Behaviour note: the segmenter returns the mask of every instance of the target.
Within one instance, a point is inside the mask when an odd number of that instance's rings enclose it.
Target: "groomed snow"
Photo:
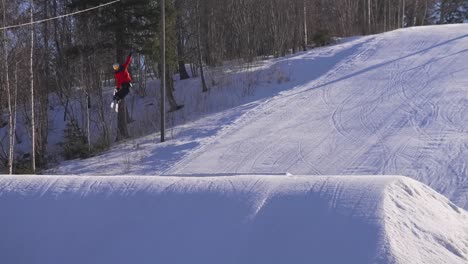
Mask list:
[[[214,174],[222,172],[239,173],[291,173],[298,175],[405,175],[422,182],[443,194],[461,207],[468,209],[468,25],[436,26],[409,28],[361,38],[322,50],[330,53],[326,61],[313,51],[289,58],[288,62],[295,87],[269,99],[245,114],[211,140],[166,171],[167,175]],[[317,79],[313,78],[322,67],[331,69]]]
[[[177,95],[185,105],[184,109],[169,116],[174,123],[211,113],[193,122],[170,128],[168,142],[160,143],[158,134],[128,141],[97,157],[80,161],[70,161],[49,172],[60,174],[106,175],[115,177],[83,176],[0,176],[0,263],[52,263],[218,263],[402,263],[449,264],[468,263],[468,213],[457,206],[468,209],[468,92],[468,24],[404,29],[373,36],[354,38],[334,46],[317,49],[287,57],[262,62],[247,73],[241,69],[223,77],[228,84],[211,87],[209,95],[200,93],[197,78],[177,83]],[[179,176],[180,177],[117,176],[122,174]],[[141,116],[153,118],[154,113],[145,106]],[[236,101],[236,96],[245,92],[252,93],[249,97]],[[251,81],[254,85],[251,92],[243,90]],[[405,175],[409,177],[382,175]]]
[[[468,263],[468,214],[425,185],[405,177],[395,176],[372,177],[368,176],[258,176],[246,175],[227,177],[136,177],[0,176],[0,262],[21,264],[146,263],[253,263],[257,264],[288,263]]]
[[[168,130],[168,142],[159,144],[159,134],[129,141],[98,157],[80,161],[72,161],[62,164],[49,174],[110,175],[179,175],[284,174],[288,172],[298,175],[405,175],[428,185],[464,209],[468,209],[468,69],[468,24],[408,28],[371,36],[352,38],[340,44],[263,62],[262,66],[251,70],[247,76],[242,72],[224,76],[232,85],[218,85],[211,87],[210,94],[202,94],[198,79],[177,82],[177,97],[187,106],[180,112],[176,112],[169,120],[182,119],[198,114],[201,108],[225,110]],[[250,81],[254,83],[250,103],[239,102],[238,107],[228,107]],[[274,79],[286,75],[287,79]]]

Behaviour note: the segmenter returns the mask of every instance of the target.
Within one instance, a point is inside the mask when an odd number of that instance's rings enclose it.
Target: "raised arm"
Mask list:
[[[123,63],[123,68],[127,69],[131,61],[132,55],[132,53],[130,53],[127,58],[124,64]]]

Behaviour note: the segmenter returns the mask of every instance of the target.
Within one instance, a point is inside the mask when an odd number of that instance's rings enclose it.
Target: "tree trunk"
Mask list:
[[[439,24],[443,24],[445,23],[446,9],[446,0],[442,0],[441,2],[440,11],[440,17]]]
[[[183,42],[183,36],[184,28],[182,19],[180,13],[181,11],[180,0],[176,0],[174,5],[175,5],[176,10],[177,14],[176,21],[177,45],[177,53],[180,78],[182,80],[191,78],[190,77],[185,66],[185,52]]]
[[[428,0],[425,0],[424,9],[423,15],[421,19],[421,24],[420,24],[421,26],[425,25],[426,18],[428,7]]]
[[[172,78],[172,71],[169,65],[167,65],[166,78],[166,96],[168,100],[170,107],[170,111],[175,111],[178,109],[178,105],[175,98],[174,93],[175,89],[174,86],[174,82]]]
[[[9,67],[8,62],[7,37],[6,30],[3,30],[3,51],[4,59],[3,57],[4,65],[5,79],[4,84],[5,82],[5,87],[8,99],[9,121],[9,148],[8,167],[9,175],[13,174],[14,149],[14,133],[12,101],[12,97],[11,90],[9,82]],[[3,26],[6,26],[6,9],[5,0],[2,1],[3,13]]]
[[[41,49],[43,53],[44,63],[42,63],[42,74],[37,76],[41,79],[36,84],[35,93],[38,100],[36,105],[37,113],[36,120],[37,118],[37,141],[36,152],[37,156],[36,161],[36,166],[42,167],[47,163],[46,157],[48,141],[49,121],[48,115],[49,97],[49,90],[51,77],[50,64],[48,63],[50,60],[50,48],[49,50],[50,36],[49,23],[42,23],[42,31],[36,36],[42,36],[43,46]],[[41,4],[43,7],[44,14],[42,15],[46,20],[49,16],[49,6],[48,4],[49,0],[43,0]]]
[[[401,24],[402,22],[401,27],[404,28],[405,26],[405,11],[406,13],[405,8],[406,7],[405,4],[406,6],[405,0],[402,0],[402,5]]]
[[[307,44],[308,40],[307,29],[307,11],[306,0],[304,0],[303,3],[303,8],[304,22],[303,20],[304,33],[303,50],[306,51],[307,51]]]
[[[367,32],[370,33],[372,32],[371,27],[371,0],[368,0],[367,7]]]
[[[90,94],[88,93],[86,93],[87,106],[86,111],[87,120],[86,125],[87,123],[87,140],[88,150],[88,154],[91,153],[91,133],[90,129],[91,115],[90,111],[91,109],[91,101]]]
[[[166,36],[165,13],[165,0],[161,0],[160,6],[161,10],[161,60],[160,64],[161,68],[161,75],[160,73],[161,79],[161,132],[160,130],[161,138],[160,142],[165,142],[165,136],[166,118],[165,114],[166,86],[166,52],[165,48],[166,42]]]
[[[384,1],[383,14],[383,31],[386,32],[387,30],[387,1]]]
[[[366,35],[368,33],[367,30],[367,10],[366,3],[367,5],[367,0],[364,0],[362,1],[363,5],[362,12],[363,10],[362,25],[362,29],[363,35]]]
[[[10,174],[14,173],[13,172],[14,166],[14,149],[16,142],[16,137],[17,117],[17,106],[18,86],[18,62],[16,63],[15,72],[15,85],[14,96],[13,117],[12,122],[13,139],[10,144],[11,144],[10,148],[12,159],[12,170]]]
[[[118,133],[116,141],[124,140],[129,138],[129,134],[127,124],[127,116],[126,112],[125,99],[121,99],[119,103],[118,104]]]
[[[201,45],[201,19],[200,8],[199,3],[200,5],[200,0],[198,0],[197,4],[198,14],[197,37],[197,43],[198,59],[200,70],[201,79],[202,83],[202,90],[203,92],[207,92],[208,90],[205,79],[204,75],[203,66],[202,56]]]
[[[36,171],[36,147],[35,149],[36,142],[35,119],[35,104],[34,81],[34,74],[33,67],[34,59],[33,61],[34,49],[34,24],[31,25],[31,29],[30,58],[30,78],[31,100],[31,132],[32,132],[31,136],[32,158],[32,171],[35,175]],[[33,0],[30,0],[30,19],[31,23],[34,21],[33,12]]]
[[[412,25],[413,27],[417,25],[418,11],[419,4],[419,0],[415,0],[415,2],[413,8],[413,15],[412,19],[413,19]]]
[[[106,123],[107,117],[107,103],[104,99],[102,85],[102,77],[99,73],[97,80],[97,81],[96,87],[98,87],[97,98],[98,101],[97,106],[98,110],[97,111],[99,117],[100,123],[102,130],[102,138],[105,143],[105,146],[109,146],[111,143],[111,134],[110,129],[107,122]]]
[[[180,80],[189,79],[190,77],[186,69],[185,65],[185,61],[183,60],[179,60],[178,62],[179,68]]]

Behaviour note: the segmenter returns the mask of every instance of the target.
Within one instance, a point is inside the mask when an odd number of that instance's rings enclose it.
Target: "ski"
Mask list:
[[[118,102],[113,101],[110,106],[114,111],[118,113]]]

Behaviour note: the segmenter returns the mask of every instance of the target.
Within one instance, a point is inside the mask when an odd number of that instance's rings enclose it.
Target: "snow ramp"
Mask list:
[[[137,263],[214,263],[266,263],[468,263],[468,213],[425,185],[405,177],[395,176],[247,176],[225,177],[101,177],[1,176],[0,181],[0,263],[30,264]]]

